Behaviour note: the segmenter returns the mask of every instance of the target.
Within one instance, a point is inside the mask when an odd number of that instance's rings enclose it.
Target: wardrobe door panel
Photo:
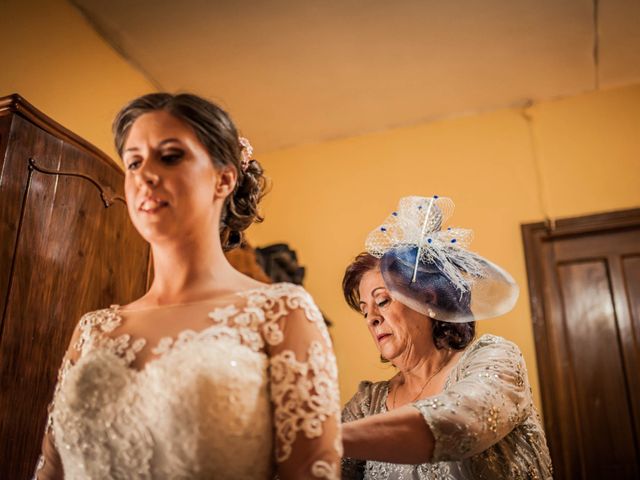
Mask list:
[[[51,399],[59,366],[75,325],[83,313],[115,303],[126,303],[142,295],[145,291],[149,248],[130,223],[123,199],[121,171],[73,144],[61,141],[32,125],[20,125],[20,136],[34,128],[41,133],[30,133],[37,141],[28,141],[32,148],[25,147],[15,148],[12,154],[20,157],[27,172],[17,237],[14,250],[12,271],[0,345],[0,375],[2,388],[0,438],[12,440],[0,442],[0,459],[13,459],[1,469],[4,478],[27,478],[35,466],[46,421],[47,402]]]
[[[29,159],[36,151],[40,155],[43,166],[56,169],[63,141],[46,133],[18,115],[6,115],[1,117],[4,124],[0,134],[7,139],[7,145],[0,172],[0,293],[0,313],[5,314],[7,296],[12,272],[13,260],[24,201],[29,179]],[[2,336],[2,322],[0,324],[0,339]],[[0,316],[0,323],[4,317]]]

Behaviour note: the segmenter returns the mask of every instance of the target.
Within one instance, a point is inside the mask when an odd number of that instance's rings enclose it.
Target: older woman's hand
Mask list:
[[[342,433],[345,457],[403,464],[419,464],[427,462],[432,458],[435,440],[431,431],[418,410],[411,406],[405,406],[386,413],[374,415],[343,424]]]

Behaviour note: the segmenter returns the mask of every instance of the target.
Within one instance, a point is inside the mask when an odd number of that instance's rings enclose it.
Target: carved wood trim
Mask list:
[[[13,113],[18,114],[45,131],[77,147],[93,156],[98,157],[111,167],[122,174],[122,170],[114,160],[104,152],[69,130],[58,123],[33,106],[17,93],[0,98],[0,116],[9,113]]]

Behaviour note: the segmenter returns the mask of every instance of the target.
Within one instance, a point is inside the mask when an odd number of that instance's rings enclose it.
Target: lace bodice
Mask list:
[[[513,480],[536,479],[543,480],[552,478],[550,457],[540,420],[533,404],[524,361],[517,346],[497,336],[484,335],[468,347],[450,374],[441,394],[414,402],[413,406],[419,410],[436,438],[432,462],[419,465],[406,465],[348,459],[343,460],[343,478],[348,479],[423,480],[496,479]],[[343,409],[342,419],[346,422],[387,411],[386,406],[389,384],[385,381],[376,383],[362,382],[358,391]]]
[[[45,478],[58,453],[66,479],[224,478],[233,479],[268,479],[276,473],[282,478],[339,478],[340,437],[337,371],[330,339],[321,315],[308,294],[300,287],[289,284],[274,284],[209,302],[129,311],[116,306],[86,314],[79,323],[62,366],[51,409],[38,478]]]

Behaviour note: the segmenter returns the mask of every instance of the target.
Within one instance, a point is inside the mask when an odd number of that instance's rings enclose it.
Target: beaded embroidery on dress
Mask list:
[[[208,322],[207,328],[182,330],[174,336],[161,338],[150,351],[154,354],[139,370],[131,366],[147,343],[144,338],[135,338],[127,333],[116,335],[127,322],[127,312],[114,307],[86,314],[79,322],[77,340],[72,346],[78,358],[74,361],[65,358],[51,409],[48,429],[64,466],[65,479],[119,479],[184,478],[270,479],[280,464],[298,459],[316,478],[339,479],[339,459],[341,452],[336,364],[328,334],[321,315],[310,296],[300,287],[290,284],[276,284],[233,295],[233,301],[201,312]],[[302,437],[309,451],[301,451],[295,440]],[[306,332],[307,343],[298,341],[299,332]]]

